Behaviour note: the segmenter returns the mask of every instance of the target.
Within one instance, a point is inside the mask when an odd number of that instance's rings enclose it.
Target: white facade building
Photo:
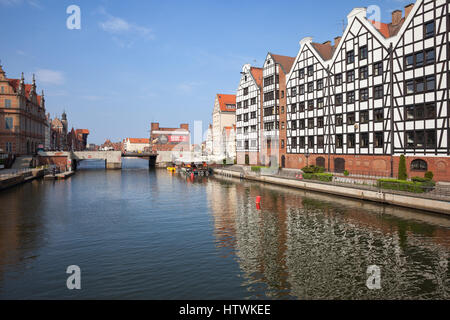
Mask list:
[[[224,144],[223,137],[223,129],[226,127],[230,127],[235,125],[236,117],[236,96],[227,94],[216,94],[213,112],[212,117],[213,117],[212,132],[213,143],[212,150],[214,156],[219,159],[225,157],[223,145]]]
[[[130,153],[140,153],[144,152],[146,148],[149,149],[150,145],[149,139],[141,138],[127,138],[124,143],[124,151]]]

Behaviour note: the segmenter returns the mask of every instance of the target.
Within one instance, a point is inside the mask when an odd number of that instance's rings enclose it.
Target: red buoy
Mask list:
[[[257,196],[256,199],[256,204],[260,204],[261,202],[261,196]]]

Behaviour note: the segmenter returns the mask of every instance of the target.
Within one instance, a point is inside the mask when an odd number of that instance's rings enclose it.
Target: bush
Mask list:
[[[434,175],[433,172],[429,171],[428,170],[425,174],[425,178],[429,180],[433,180]]]
[[[256,172],[260,172],[261,171],[261,167],[259,166],[252,166],[251,169],[251,171]]]
[[[386,189],[404,191],[415,193],[423,193],[432,190],[434,186],[434,182],[430,181],[424,182],[409,181],[397,179],[380,179],[376,181],[379,188]]]
[[[309,165],[311,166],[307,166],[301,169],[305,173],[323,173],[325,168],[313,165]]]
[[[406,160],[404,155],[401,155],[400,158],[398,173],[398,179],[401,180],[406,180],[407,178],[406,164]]]
[[[349,176],[349,171],[348,170],[344,170],[343,174],[344,172],[344,176]]]
[[[326,182],[331,182],[333,178],[333,175],[329,173],[304,173],[303,176],[304,179],[309,180],[314,180]]]
[[[415,182],[419,182],[421,183],[430,181],[429,179],[421,177],[413,177],[412,176],[411,181]]]

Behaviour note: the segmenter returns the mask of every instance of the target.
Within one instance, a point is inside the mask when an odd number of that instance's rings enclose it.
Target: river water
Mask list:
[[[66,181],[36,181],[0,193],[0,299],[450,299],[450,219],[442,216],[292,189],[219,177],[188,178],[162,170],[148,170],[145,160],[126,159],[122,171],[105,171],[102,162],[84,162],[75,176]],[[81,290],[68,290],[66,268],[75,264],[81,268]],[[380,270],[380,289],[370,289],[365,285],[368,279],[367,268],[375,264]],[[261,210],[256,209],[255,196],[262,196]]]

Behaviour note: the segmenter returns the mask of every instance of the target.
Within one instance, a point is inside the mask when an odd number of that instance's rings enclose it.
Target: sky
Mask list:
[[[341,35],[347,14],[355,7],[380,6],[381,22],[390,22],[392,10],[401,9],[414,0],[316,0],[312,1],[272,0],[182,0],[120,0],[0,0],[0,60],[8,78],[19,78],[24,71],[26,83],[31,82],[32,74],[36,75],[38,90],[44,90],[47,110],[53,118],[66,111],[70,127],[90,129],[89,143],[101,144],[107,139],[118,141],[128,137],[149,137],[150,122],[159,122],[161,127],[178,127],[180,123],[189,123],[192,129],[194,121],[202,121],[205,130],[210,122],[216,93],[235,93],[239,82],[242,65],[249,63],[260,68],[268,52],[296,57],[299,49],[299,40],[310,35],[315,42],[325,42]],[[66,22],[70,15],[66,11],[71,4],[80,7],[81,21],[80,29],[68,29]]]

